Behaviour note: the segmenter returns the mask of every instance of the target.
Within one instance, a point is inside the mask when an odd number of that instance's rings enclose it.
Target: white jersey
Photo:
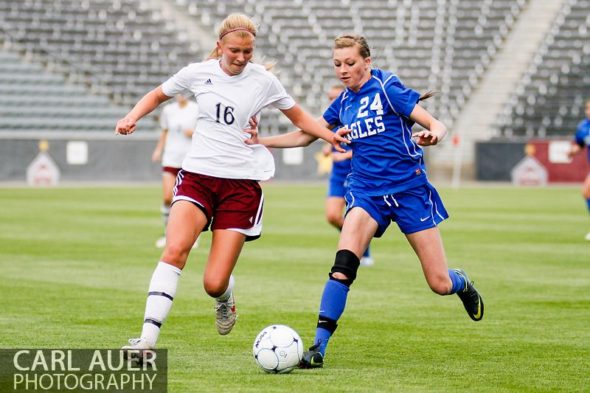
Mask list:
[[[284,110],[295,106],[295,101],[286,92],[279,80],[261,65],[249,63],[239,75],[229,76],[222,70],[218,60],[213,59],[198,63],[189,64],[162,85],[164,94],[171,97],[177,94],[193,94],[199,107],[199,115],[190,151],[183,161],[182,168],[188,171],[221,178],[238,179],[266,180],[274,175],[274,162],[269,151],[263,145],[247,145],[244,141],[250,137],[243,130],[249,127],[249,119],[253,116],[258,116],[263,107],[272,106]]]
[[[194,130],[196,126],[199,110],[197,104],[189,100],[183,108],[176,102],[166,105],[162,111],[160,118],[160,124],[162,129],[167,131],[167,133],[162,161],[162,166],[181,168],[184,159],[190,149],[191,143],[191,138],[185,135],[185,130]]]

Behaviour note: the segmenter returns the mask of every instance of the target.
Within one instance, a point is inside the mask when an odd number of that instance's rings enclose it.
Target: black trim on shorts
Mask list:
[[[256,240],[261,237],[261,233],[260,235],[250,236],[246,236],[245,241],[246,242],[252,241]]]
[[[180,201],[185,201],[191,203],[201,210],[204,214],[207,219],[207,222],[202,231],[208,231],[212,220],[212,218],[208,218],[208,214],[206,210],[203,206],[196,202],[188,199],[176,199],[178,200],[172,202],[170,206]]]

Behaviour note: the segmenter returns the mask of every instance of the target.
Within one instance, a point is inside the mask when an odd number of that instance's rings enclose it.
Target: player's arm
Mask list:
[[[167,127],[161,131],[158,141],[154,150],[152,154],[152,160],[153,162],[157,162],[161,161],[162,157],[162,154],[165,147],[166,138],[168,131]]]
[[[279,135],[266,137],[258,138],[258,143],[268,147],[280,148],[299,147],[307,146],[319,138],[312,135],[306,133],[301,130],[298,130],[287,133]]]
[[[125,135],[133,133],[136,128],[136,123],[142,118],[154,110],[162,103],[171,98],[163,93],[162,87],[160,86],[154,89],[141,98],[130,112],[123,118],[118,121],[116,125],[115,132],[119,134]]]
[[[256,143],[261,144],[267,147],[281,148],[300,147],[304,147],[309,145],[318,139],[318,138],[310,134],[306,133],[302,130],[298,130],[279,135],[264,137],[258,137],[256,133],[256,127],[251,120],[250,124],[251,128],[245,131],[251,134],[252,138],[247,141],[248,144],[254,144]],[[332,145],[328,143],[323,148],[329,152],[324,155],[331,155]],[[327,124],[323,118],[321,118],[316,121],[328,128],[333,128]]]
[[[424,146],[435,145],[445,137],[447,133],[447,129],[445,125],[434,117],[425,109],[416,104],[409,117],[409,118],[424,128],[425,129],[414,134],[413,137],[419,145]]]
[[[582,152],[582,146],[581,146],[576,142],[572,142],[570,150],[568,153],[568,155],[570,158],[574,156],[580,152],[581,150]]]
[[[334,133],[328,129],[325,120],[317,121],[300,107],[301,106],[297,104],[292,107],[282,111],[289,119],[293,124],[300,129],[294,133],[300,132],[311,135],[314,139],[309,141],[307,144],[318,138],[323,139],[332,145],[337,151],[344,152],[344,150],[340,145],[340,143],[350,144],[349,140],[337,133]],[[300,142],[302,142],[300,138],[306,141],[308,137],[304,137],[300,135],[290,136]],[[293,146],[279,146],[282,147],[294,147],[299,145]]]

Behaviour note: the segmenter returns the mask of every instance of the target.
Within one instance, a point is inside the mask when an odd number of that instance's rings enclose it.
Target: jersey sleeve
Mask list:
[[[294,99],[288,94],[283,86],[276,76],[270,73],[270,83],[268,87],[266,101],[264,106],[272,105],[274,107],[280,110],[284,110],[292,108],[296,104]]]
[[[323,115],[324,120],[330,125],[336,129],[342,126],[339,115],[340,113],[342,99],[342,95],[337,97],[325,111]]]
[[[165,95],[169,97],[173,97],[178,94],[189,96],[191,93],[190,89],[192,76],[191,67],[190,65],[183,68],[174,75],[162,84],[162,90]]]
[[[390,105],[395,112],[409,119],[409,117],[419,100],[420,94],[414,90],[404,86],[398,78],[392,78],[384,86],[387,99]]]

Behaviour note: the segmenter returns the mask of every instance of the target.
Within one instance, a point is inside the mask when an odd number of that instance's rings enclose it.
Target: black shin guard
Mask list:
[[[352,252],[348,250],[339,250],[336,254],[335,261],[333,266],[329,275],[331,279],[340,282],[345,285],[349,287],[353,282],[356,278],[358,269],[360,264],[359,258]],[[332,275],[335,273],[339,273],[343,274],[348,278],[344,279],[336,278]]]
[[[334,320],[321,315],[318,317],[317,328],[322,328],[330,332],[330,333],[334,333],[337,327],[338,326],[337,321]]]

